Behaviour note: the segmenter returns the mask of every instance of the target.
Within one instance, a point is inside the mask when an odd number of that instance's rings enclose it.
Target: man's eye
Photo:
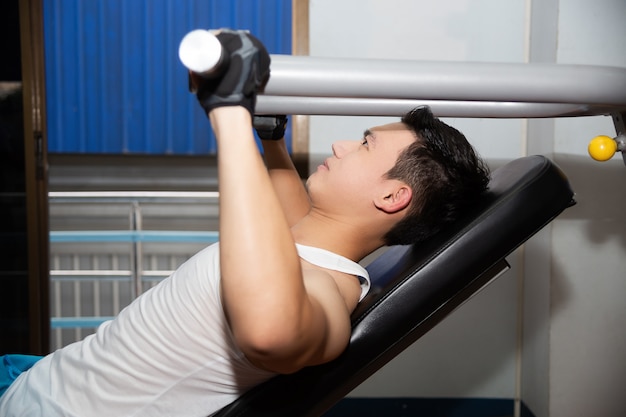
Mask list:
[[[361,142],[361,145],[368,145],[368,141],[366,137],[364,137]]]

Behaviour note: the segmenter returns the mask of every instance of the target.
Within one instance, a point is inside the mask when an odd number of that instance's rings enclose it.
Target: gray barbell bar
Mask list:
[[[500,102],[488,101],[458,101],[387,99],[316,97],[304,97],[260,95],[257,101],[256,114],[289,114],[312,115],[390,116],[398,116],[418,106],[430,106],[435,115],[441,117],[476,118],[546,118],[599,115],[607,115],[619,110],[619,106],[592,106],[579,104],[547,103]]]
[[[272,55],[271,77],[257,104],[257,113],[319,114],[396,116],[417,105],[429,104],[437,115],[455,117],[503,117],[507,118],[554,117],[612,114],[626,109],[626,68],[584,65],[448,62],[310,57],[306,56]]]

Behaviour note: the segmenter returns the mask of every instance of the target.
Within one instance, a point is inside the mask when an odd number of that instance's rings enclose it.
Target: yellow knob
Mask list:
[[[591,157],[595,160],[600,161],[606,161],[612,158],[617,150],[617,142],[613,138],[604,135],[600,135],[591,140],[588,146],[588,152]]]

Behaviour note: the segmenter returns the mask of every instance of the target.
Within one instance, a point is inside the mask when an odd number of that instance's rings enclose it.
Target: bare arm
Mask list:
[[[295,224],[308,213],[311,207],[309,198],[301,179],[288,152],[284,139],[278,140],[262,140],[265,160],[273,186],[284,212],[290,226]]]
[[[249,359],[258,366],[277,372],[288,373],[308,365],[327,361],[338,355],[346,346],[350,333],[349,315],[351,308],[343,298],[334,279],[320,270],[309,270],[303,272],[286,217],[283,213],[280,199],[276,193],[253,138],[250,114],[242,107],[220,107],[211,111],[209,115],[218,143],[218,165],[220,197],[220,254],[223,303],[231,328],[240,347]]]

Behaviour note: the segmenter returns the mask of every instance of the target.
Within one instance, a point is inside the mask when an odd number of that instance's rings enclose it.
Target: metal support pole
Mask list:
[[[621,152],[624,163],[626,166],[626,110],[621,112],[612,114],[612,116],[617,135],[615,139],[617,143],[617,150]]]
[[[132,297],[133,299],[141,295],[143,289],[142,284],[143,269],[142,264],[142,243],[138,240],[134,240],[132,243],[131,256],[131,285]],[[131,207],[130,222],[132,231],[142,231],[142,220],[141,209],[137,201],[133,201]]]

